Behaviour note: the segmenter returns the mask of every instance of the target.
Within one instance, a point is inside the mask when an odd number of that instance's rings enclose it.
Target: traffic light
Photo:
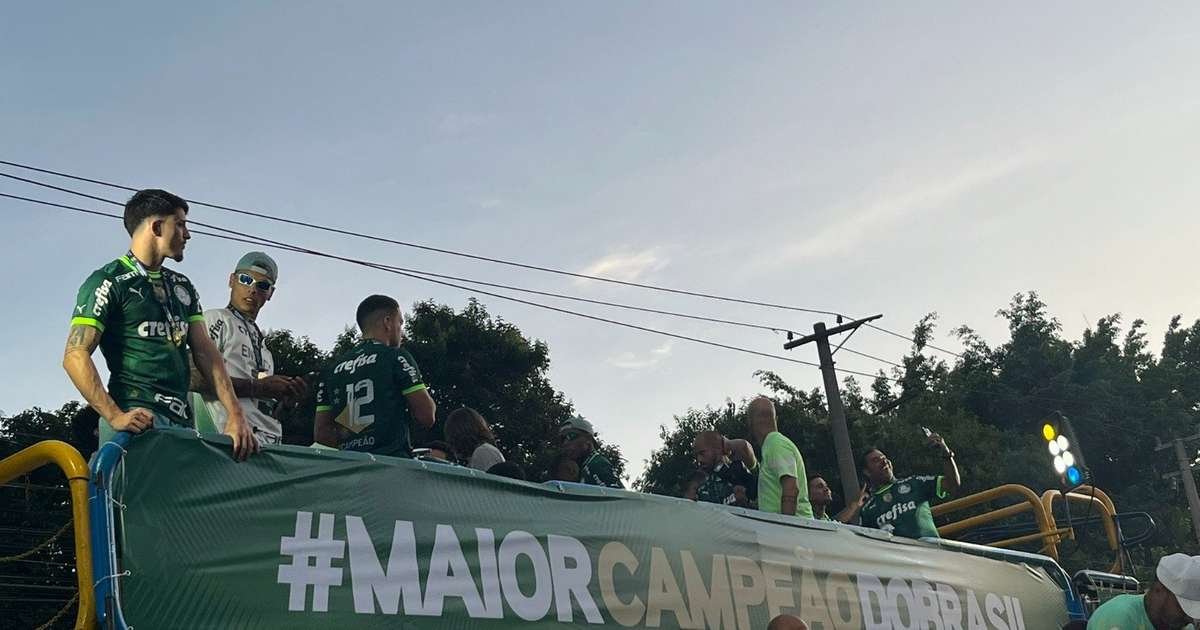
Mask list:
[[[1067,487],[1075,487],[1084,482],[1086,476],[1082,456],[1072,428],[1068,419],[1059,412],[1055,416],[1045,422],[1041,430],[1052,458],[1054,468]]]

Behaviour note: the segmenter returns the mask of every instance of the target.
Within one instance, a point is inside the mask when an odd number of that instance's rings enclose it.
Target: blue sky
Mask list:
[[[1171,315],[1200,316],[1195,260],[1200,179],[1194,175],[1200,128],[1198,6],[1186,4],[1148,8],[1076,2],[983,7],[941,2],[849,7],[808,3],[286,3],[24,5],[10,8],[0,28],[0,158],[423,243],[620,278],[854,313],[885,313],[884,325],[904,331],[929,310],[941,313],[940,343],[957,347],[946,331],[965,322],[996,342],[1005,330],[993,314],[1017,291],[1038,289],[1071,336],[1103,314],[1146,318],[1157,341]],[[739,355],[484,298],[490,310],[551,345],[552,381],[629,456],[635,473],[674,413],[759,392],[753,371],[769,367],[805,388],[820,386],[816,369]],[[56,405],[76,395],[58,365],[74,292],[88,272],[123,252],[127,241],[118,223],[0,200],[0,247],[10,268],[9,306],[0,333],[0,410]],[[298,230],[196,207],[191,218],[395,264],[662,308],[810,329],[811,316],[651,294]],[[261,320],[329,344],[367,292],[387,292],[406,303],[428,298],[462,306],[465,293],[336,263],[280,253],[281,288]],[[210,307],[225,300],[224,277],[244,247],[196,237],[182,266]],[[785,340],[774,334],[588,308],[590,312],[773,353]],[[864,330],[849,346],[895,360],[908,348],[904,341]],[[0,180],[0,191],[79,204],[69,197]],[[841,367],[874,372],[878,363],[839,354]],[[793,356],[815,359],[809,347]]]

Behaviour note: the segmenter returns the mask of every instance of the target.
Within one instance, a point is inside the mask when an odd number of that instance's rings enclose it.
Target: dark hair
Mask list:
[[[868,456],[873,452],[878,451],[882,453],[883,452],[878,446],[871,446],[860,452],[858,460],[860,470],[866,469],[866,464]]]
[[[807,477],[807,482],[810,483],[814,480],[818,478],[823,478],[823,475],[819,473],[812,473],[814,474],[809,474]]]
[[[390,297],[376,294],[367,297],[360,303],[356,311],[356,321],[361,329],[365,328],[376,313],[387,310],[388,311],[399,310],[399,304],[396,300]]]
[[[139,226],[148,218],[174,215],[176,210],[182,208],[185,214],[189,211],[189,207],[186,201],[180,197],[164,190],[158,189],[147,189],[136,192],[124,206],[124,226],[131,237]]]
[[[445,420],[444,433],[446,438],[458,456],[465,458],[469,458],[476,448],[484,443],[495,444],[495,437],[484,418],[474,409],[467,407],[462,407],[451,412]]]
[[[486,471],[487,473],[500,476],[525,481],[526,477],[524,470],[514,462],[504,461],[506,462],[500,462],[494,465]]]

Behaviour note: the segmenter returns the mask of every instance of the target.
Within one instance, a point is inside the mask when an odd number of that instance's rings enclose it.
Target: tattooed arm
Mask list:
[[[64,353],[63,366],[73,383],[88,403],[116,430],[137,433],[153,426],[153,413],[143,408],[136,408],[126,411],[121,409],[112,398],[104,387],[92,358],[93,353],[100,341],[100,331],[96,328],[88,325],[76,324],[71,327]]]

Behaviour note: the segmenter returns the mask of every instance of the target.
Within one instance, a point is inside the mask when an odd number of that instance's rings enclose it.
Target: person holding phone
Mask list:
[[[850,506],[858,508],[844,511],[838,518],[848,523],[861,514],[862,526],[880,529],[896,535],[910,538],[939,537],[932,517],[931,502],[944,498],[960,489],[961,480],[952,451],[941,436],[922,427],[926,433],[928,444],[940,451],[943,461],[942,475],[915,475],[896,479],[892,461],[877,447],[867,448],[860,457],[860,466],[868,482],[860,494],[858,501]]]
[[[281,444],[284,432],[276,411],[280,403],[292,403],[304,399],[307,387],[304,378],[283,376],[275,373],[274,358],[266,343],[266,336],[258,325],[259,315],[277,289],[278,267],[274,260],[264,252],[254,251],[246,254],[238,260],[228,279],[230,297],[227,307],[207,310],[203,313],[206,330],[222,357],[244,415],[256,440],[261,444]],[[192,404],[194,410],[196,429],[202,433],[221,433],[225,431],[228,417],[214,390],[197,366],[193,365],[191,376]]]

